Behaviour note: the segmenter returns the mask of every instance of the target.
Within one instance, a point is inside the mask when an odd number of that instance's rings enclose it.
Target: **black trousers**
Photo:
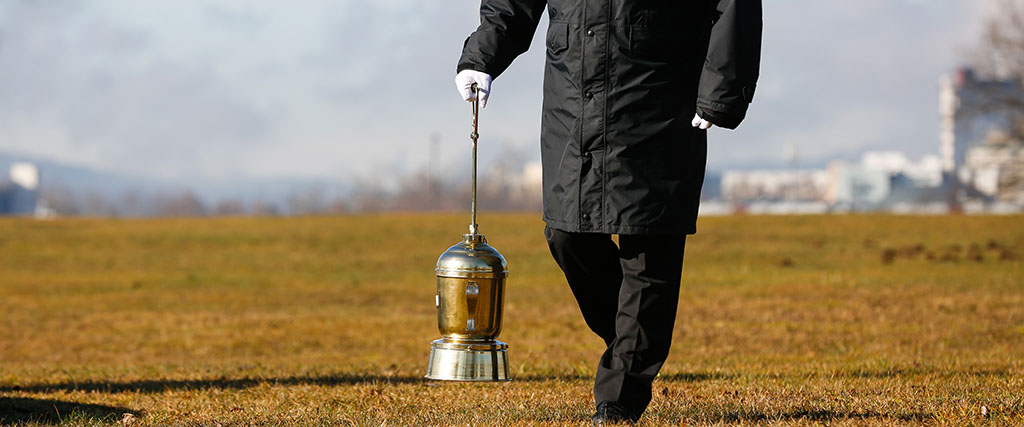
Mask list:
[[[668,356],[678,301],[686,235],[620,235],[617,247],[609,235],[594,233],[570,233],[546,227],[545,235],[553,257],[563,271],[588,326],[603,339],[607,347],[600,360],[595,380],[594,395],[596,402],[617,401],[640,415],[651,401],[652,382]]]

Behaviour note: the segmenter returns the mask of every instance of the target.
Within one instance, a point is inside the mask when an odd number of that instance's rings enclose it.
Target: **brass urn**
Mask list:
[[[442,335],[441,339],[433,341],[426,378],[440,380],[471,381],[503,381],[509,379],[507,363],[507,344],[495,340],[501,331],[505,280],[508,274],[507,262],[496,249],[487,244],[485,236],[479,234],[465,234],[462,241],[454,245],[441,255],[436,265],[437,291],[435,298],[438,315],[438,327]]]
[[[438,311],[438,328],[443,337],[432,342],[426,378],[436,380],[469,381],[509,381],[506,343],[495,340],[501,331],[505,282],[508,275],[508,265],[504,257],[478,232],[476,194],[478,121],[479,103],[473,100],[473,152],[472,189],[472,220],[469,234],[464,234],[462,241],[452,246],[439,257],[436,266],[437,291],[435,297],[435,304]]]

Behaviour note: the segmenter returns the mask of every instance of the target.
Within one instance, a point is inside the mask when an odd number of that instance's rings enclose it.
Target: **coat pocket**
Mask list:
[[[666,61],[674,58],[678,59],[678,48],[680,44],[675,32],[660,26],[634,25],[629,27],[629,50],[630,54],[633,58],[661,61]]]
[[[635,56],[648,57],[657,56],[659,42],[656,31],[652,27],[635,25],[630,27],[629,32],[629,52]]]
[[[546,37],[546,45],[549,52],[553,54],[560,54],[568,48],[568,22],[550,22]]]

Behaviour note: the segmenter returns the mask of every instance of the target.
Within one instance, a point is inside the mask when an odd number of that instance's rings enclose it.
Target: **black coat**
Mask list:
[[[546,5],[551,20],[547,34],[541,143],[544,187],[544,219],[550,227],[569,232],[597,232],[615,234],[693,233],[706,161],[706,132],[690,126],[697,108],[704,118],[722,127],[735,128],[744,117],[758,78],[762,24],[760,0],[481,0],[481,25],[466,41],[457,70],[473,69],[498,77],[518,55],[526,51]]]

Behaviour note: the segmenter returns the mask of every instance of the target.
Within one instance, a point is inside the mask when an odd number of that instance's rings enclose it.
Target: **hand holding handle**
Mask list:
[[[455,80],[456,86],[464,100],[468,101],[479,100],[481,107],[485,107],[490,94],[490,89],[492,78],[489,74],[472,70],[463,70],[457,74]],[[471,89],[475,85],[477,86],[477,90]]]

